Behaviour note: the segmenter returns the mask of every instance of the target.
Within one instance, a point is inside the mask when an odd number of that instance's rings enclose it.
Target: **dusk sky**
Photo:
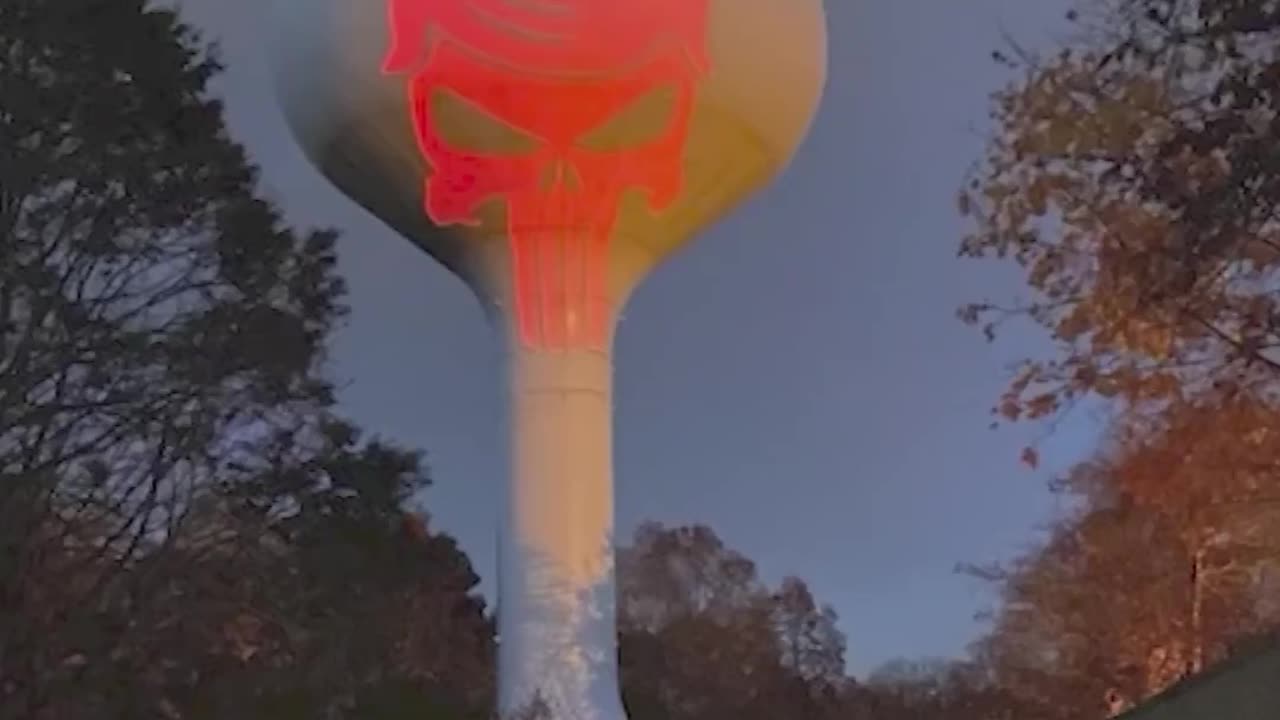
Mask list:
[[[953,200],[966,172],[980,156],[988,129],[988,97],[1009,75],[989,59],[1003,29],[1034,47],[1063,31],[1064,0],[828,0],[831,66],[825,105],[808,140],[783,178],[660,270],[643,286],[625,313],[617,348],[616,457],[620,533],[625,538],[639,521],[706,524],[759,565],[766,580],[797,574],[838,611],[849,640],[850,669],[861,675],[890,659],[959,655],[982,628],[972,617],[992,599],[977,582],[954,573],[957,562],[1001,560],[1026,547],[1053,509],[1043,480],[1088,451],[1096,424],[1087,417],[1073,418],[1042,445],[1047,463],[1036,473],[1018,464],[1019,449],[1046,427],[988,430],[989,409],[1005,381],[1008,361],[1036,349],[1033,335],[990,344],[954,318],[959,303],[1019,293],[1018,279],[1006,269],[954,257],[964,227]],[[185,0],[187,16],[221,44],[228,71],[217,87],[226,95],[232,131],[263,169],[264,190],[297,225],[338,227],[353,314],[335,343],[333,374],[342,382],[342,409],[370,431],[426,451],[435,486],[425,499],[435,526],[457,536],[492,590],[496,500],[506,460],[498,346],[468,289],[339,193],[308,165],[287,134],[271,93],[262,46],[273,41],[259,14],[263,0]]]

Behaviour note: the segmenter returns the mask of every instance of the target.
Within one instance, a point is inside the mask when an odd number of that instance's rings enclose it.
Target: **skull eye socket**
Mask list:
[[[660,138],[667,132],[675,114],[676,100],[676,88],[670,84],[651,90],[624,107],[621,111],[579,138],[577,142],[581,147],[596,152],[613,152],[642,145]]]
[[[430,99],[432,116],[439,136],[445,143],[458,150],[482,154],[515,155],[533,152],[540,146],[536,139],[459,94],[446,88],[433,88]]]

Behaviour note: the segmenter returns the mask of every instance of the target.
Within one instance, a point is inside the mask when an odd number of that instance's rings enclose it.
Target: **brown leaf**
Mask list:
[[[1039,453],[1033,447],[1027,447],[1023,449],[1021,456],[1021,461],[1032,469],[1037,469],[1040,461]]]

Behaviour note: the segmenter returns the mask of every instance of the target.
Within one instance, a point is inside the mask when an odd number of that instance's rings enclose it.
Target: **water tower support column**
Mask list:
[[[504,719],[539,696],[552,710],[552,720],[625,720],[618,689],[613,536],[612,429],[612,360],[608,351],[577,349],[531,349],[513,340],[508,350],[512,460],[505,523],[500,542],[499,671],[499,703]]]

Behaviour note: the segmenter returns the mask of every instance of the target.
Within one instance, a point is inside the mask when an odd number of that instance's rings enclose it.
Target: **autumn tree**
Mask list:
[[[1011,688],[1027,698],[1050,698],[1046,712],[1090,717],[1132,704],[1223,657],[1235,641],[1275,622],[1259,601],[1259,583],[1275,571],[1277,450],[1273,441],[1280,376],[1279,240],[1276,221],[1280,174],[1274,138],[1280,124],[1280,8],[1274,3],[1225,0],[1083,0],[1068,17],[1078,31],[1066,45],[1045,56],[1012,45],[998,56],[1020,75],[993,99],[995,132],[983,165],[960,197],[961,210],[975,221],[960,254],[1014,263],[1023,272],[1029,293],[1019,302],[988,301],[963,308],[961,316],[994,337],[1008,320],[1029,320],[1048,331],[1053,349],[1022,364],[996,410],[1007,420],[1053,417],[1086,396],[1102,397],[1121,412],[1099,456],[1079,467],[1061,484],[1077,510],[1054,529],[1043,548],[990,575],[1004,592],[993,633],[980,648]]]
[[[849,710],[845,720],[990,720],[1025,720],[1028,716],[1025,710],[1008,691],[998,685],[988,670],[980,664],[961,660],[896,660],[885,664],[871,673],[862,685],[849,694]]]
[[[331,422],[324,429],[321,446],[303,463],[282,466],[274,457],[262,463],[256,481],[241,480],[217,493],[206,524],[225,533],[189,534],[181,549],[148,559],[166,565],[159,573],[169,578],[164,597],[133,597],[129,616],[143,628],[136,636],[147,644],[137,648],[144,667],[168,666],[165,682],[141,695],[166,698],[187,717],[215,719],[366,718],[438,717],[444,720],[483,717],[492,703],[493,627],[475,590],[479,579],[452,539],[428,529],[426,516],[409,508],[427,481],[417,457],[375,441],[364,443],[349,425]]]
[[[351,718],[485,720],[492,703],[493,626],[475,589],[478,578],[451,538],[429,530],[424,515],[409,509],[410,499],[426,482],[417,457],[374,441],[362,442],[350,426],[330,421],[314,441],[323,443],[306,462],[285,465],[273,456],[235,483],[201,495],[176,538],[139,555],[112,575],[76,627],[56,627],[45,638],[71,660],[45,681],[51,695],[36,718],[169,717],[191,720]]]
[[[0,717],[26,720],[107,718],[396,717],[445,698],[482,713],[488,703],[492,633],[467,560],[447,537],[429,531],[404,506],[426,483],[416,455],[363,440],[352,426],[333,417],[331,388],[323,373],[324,343],[343,310],[331,232],[296,233],[256,191],[256,171],[224,129],[221,107],[207,91],[220,66],[197,36],[172,13],[142,0],[8,0],[0,5]]]
[[[795,717],[834,717],[839,692],[844,682],[844,638],[835,626],[835,613],[818,605],[802,581],[790,578],[773,591],[759,579],[753,562],[726,546],[710,529],[702,526],[671,528],[649,523],[638,530],[634,542],[619,552],[621,661],[624,697],[634,720],[705,720]]]
[[[619,551],[621,668],[624,697],[632,720],[782,720],[1023,720],[1014,697],[995,684],[995,676],[979,663],[959,662],[898,666],[926,668],[918,672],[884,672],[861,682],[845,673],[845,641],[833,610],[818,603],[804,581],[786,577],[773,589],[761,580],[752,561],[729,547],[706,526],[670,527],[648,523],[639,528],[632,543]]]
[[[341,312],[331,232],[297,234],[282,224],[275,209],[255,195],[255,172],[222,127],[221,107],[207,96],[206,85],[219,66],[174,15],[139,0],[13,0],[0,6],[0,672],[0,708],[30,719],[51,698],[45,685],[74,659],[48,640],[51,627],[75,627],[109,577],[160,537],[174,536],[198,489],[232,474],[235,458],[254,451],[254,437],[306,427],[309,409],[331,402],[329,385],[317,372],[324,358],[323,341]]]
[[[805,582],[795,577],[786,577],[771,597],[775,632],[779,640],[782,664],[789,672],[808,681],[834,686],[843,679],[845,671],[845,639],[837,627],[837,616],[830,606],[819,606]]]
[[[961,209],[974,219],[974,229],[962,244],[961,255],[1013,262],[1023,271],[1029,292],[1022,302],[991,300],[964,308],[962,317],[993,332],[1009,319],[1026,318],[1046,329],[1055,343],[1052,354],[1027,360],[1021,367],[997,410],[1008,419],[1053,415],[1089,393],[1113,399],[1125,406],[1153,406],[1224,384],[1274,397],[1280,372],[1280,237],[1277,222],[1280,174],[1275,137],[1280,127],[1280,12],[1274,3],[1219,0],[1084,0],[1070,16],[1077,27],[1076,39],[1052,55],[1039,55],[1014,46],[1000,54],[1020,75],[993,99],[994,134],[983,166],[960,197]]]
[[[1176,541],[1176,531],[1156,517],[1130,509],[1100,509],[1057,527],[1045,546],[1005,568],[989,568],[978,574],[997,583],[1002,593],[991,634],[979,642],[977,656],[995,670],[1001,686],[1036,710],[1029,720],[1105,718],[1115,694],[1132,701],[1150,695],[1182,676],[1184,657],[1164,643],[1168,637],[1184,637],[1190,597],[1185,573],[1190,561]]]
[[[1096,473],[1076,476],[1076,491],[1095,501],[1122,502],[1140,506],[1166,517],[1178,530],[1180,543],[1190,560],[1186,572],[1192,595],[1184,651],[1187,673],[1196,674],[1212,659],[1222,657],[1228,643],[1248,632],[1270,629],[1280,615],[1263,613],[1250,599],[1260,599],[1280,564],[1280,409],[1249,395],[1231,393],[1201,396],[1194,402],[1179,402],[1154,419],[1135,419],[1117,432],[1112,449]],[[1227,608],[1218,607],[1218,616],[1227,615],[1233,620],[1232,626],[1207,627],[1205,615],[1226,600]]]
[[[1280,617],[1266,601],[1267,588],[1280,562],[1280,446],[1276,445],[1277,411],[1253,398],[1235,395],[1172,405],[1155,419],[1138,418],[1116,428],[1110,445],[1095,459],[1079,466],[1056,486],[1074,510],[1052,529],[1046,544],[1004,568],[972,569],[979,576],[995,582],[1001,594],[991,635],[979,643],[979,654],[1009,690],[1027,701],[1044,699],[1039,717],[1098,717],[1143,700],[1227,657],[1242,640],[1280,627]]]

